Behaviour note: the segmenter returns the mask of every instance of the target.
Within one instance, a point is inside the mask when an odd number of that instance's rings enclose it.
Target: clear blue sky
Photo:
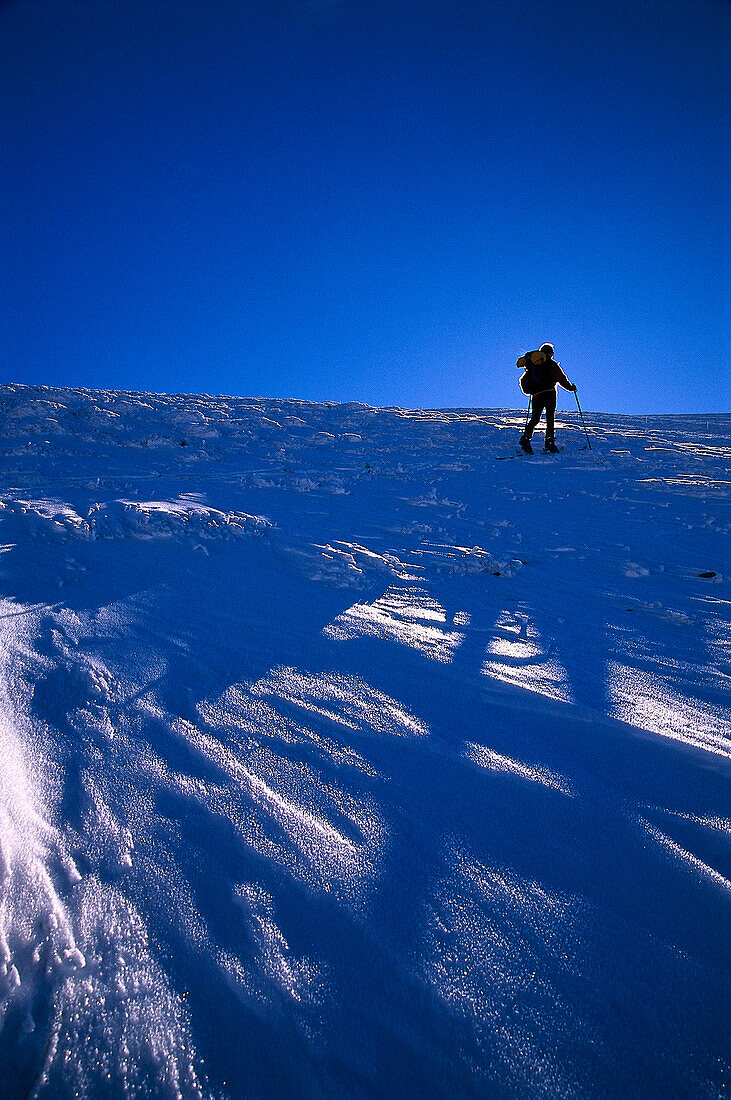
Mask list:
[[[728,5],[721,0],[388,0],[8,0],[0,5],[0,250],[0,381],[349,400],[416,406],[521,404],[516,355],[549,339],[588,408],[628,412],[728,410],[728,200]]]

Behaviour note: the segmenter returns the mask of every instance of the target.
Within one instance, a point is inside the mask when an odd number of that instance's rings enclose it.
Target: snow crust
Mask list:
[[[714,1097],[729,1089],[728,1008],[731,895],[731,647],[729,521],[731,416],[590,417],[591,452],[573,413],[558,418],[559,455],[515,456],[524,413],[501,410],[409,410],[271,400],[6,386],[0,388],[0,1071],[3,1097]]]

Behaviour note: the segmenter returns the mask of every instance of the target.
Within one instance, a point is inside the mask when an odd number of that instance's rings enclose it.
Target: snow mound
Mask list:
[[[250,537],[264,533],[271,524],[266,518],[237,511],[222,511],[188,500],[141,501],[118,499],[92,505],[84,516],[79,515],[69,504],[48,500],[4,501],[0,507],[24,516],[32,533],[93,540],[129,538],[152,539],[168,538],[183,539],[209,539]]]

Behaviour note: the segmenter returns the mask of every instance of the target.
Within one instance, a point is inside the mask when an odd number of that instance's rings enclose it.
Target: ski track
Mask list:
[[[410,410],[256,399],[6,386],[0,388],[0,751],[0,1081],[7,1100],[31,1097],[715,1097],[728,1088],[727,1003],[731,901],[729,500],[731,416],[588,417],[591,452],[574,413],[557,418],[563,453],[497,463],[512,454],[525,414],[500,410]]]

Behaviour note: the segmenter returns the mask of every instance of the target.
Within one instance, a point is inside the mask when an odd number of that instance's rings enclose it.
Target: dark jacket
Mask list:
[[[573,386],[564,373],[560,365],[552,359],[548,359],[543,368],[544,372],[553,380],[553,389],[558,384],[568,391],[573,391]]]

